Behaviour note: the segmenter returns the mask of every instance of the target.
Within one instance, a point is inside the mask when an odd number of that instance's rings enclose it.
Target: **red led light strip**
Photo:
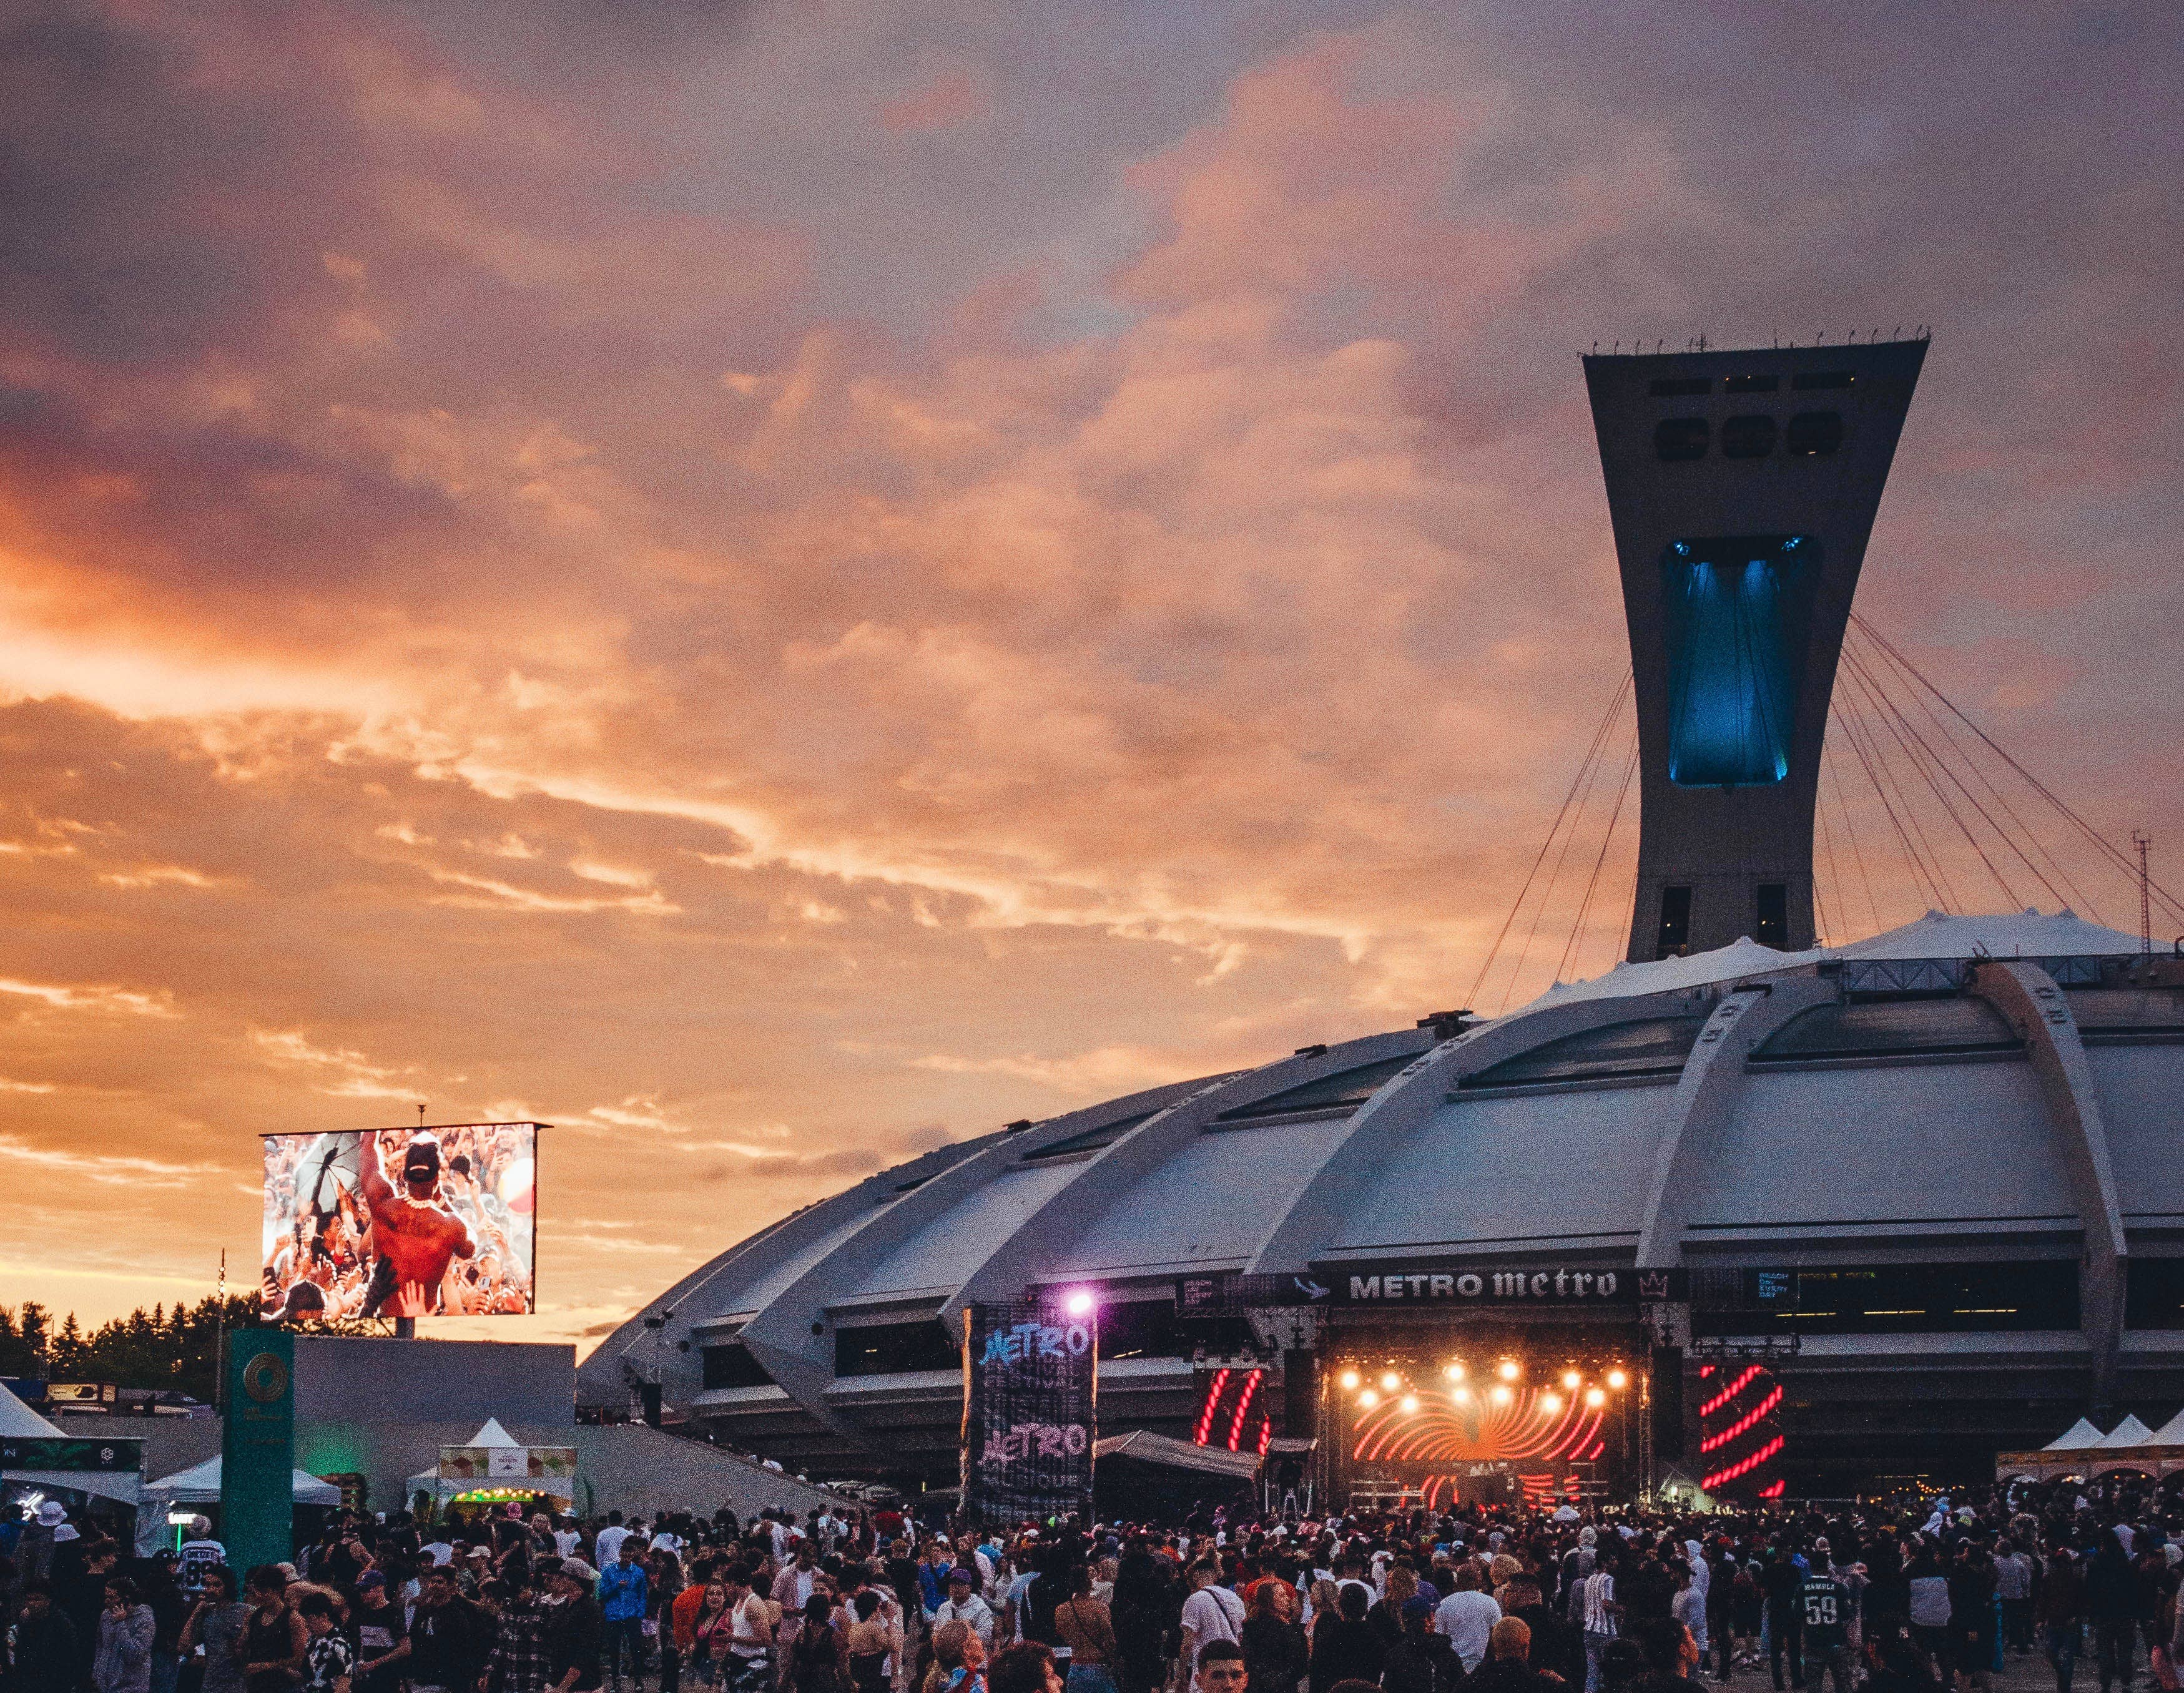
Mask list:
[[[1233,1418],[1227,1442],[1228,1449],[1233,1452],[1240,1450],[1242,1434],[1249,1408],[1262,1381],[1263,1372],[1255,1368],[1249,1372]]]
[[[1225,1367],[1217,1371],[1208,1390],[1194,1435],[1195,1443],[1201,1445],[1209,1445],[1212,1424],[1218,1403],[1224,1391],[1231,1372]]]
[[[1704,1478],[1701,1484],[1702,1490],[1711,1492],[1722,1484],[1741,1478],[1773,1457],[1781,1451],[1785,1441],[1777,1435],[1737,1462]]]
[[[1701,1440],[1702,1452],[1712,1452],[1741,1437],[1772,1413],[1780,1405],[1784,1390],[1778,1385],[1773,1389],[1747,1412],[1724,1429]]]
[[[1713,1415],[1724,1407],[1756,1378],[1763,1373],[1763,1367],[1755,1365],[1747,1367],[1725,1389],[1700,1406],[1698,1414],[1702,1417]]]
[[[1786,1484],[1783,1479],[1778,1479],[1767,1487],[1759,1490],[1757,1496],[1763,1499],[1777,1499],[1784,1495]]]

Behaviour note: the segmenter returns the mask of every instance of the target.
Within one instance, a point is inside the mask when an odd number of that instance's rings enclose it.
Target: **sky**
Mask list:
[[[2179,778],[2180,79],[2178,14],[2166,4],[1201,4],[264,3],[0,0],[0,1294],[99,1317],[255,1276],[259,1133],[504,1117],[541,1120],[539,1313],[487,1332],[588,1343],[679,1274],[791,1209],[936,1144],[1468,1005],[1513,1004],[1620,955],[1634,817],[1611,836],[1605,779],[1530,947],[1469,996],[1628,660],[1579,356],[1594,344],[1803,342],[1930,324],[1935,336],[1859,589],[1860,612],[2113,840],[2151,830],[2157,869],[2184,845]],[[1908,919],[1927,905],[1869,795],[1840,800],[1835,938]],[[2135,898],[2077,857],[2101,916],[2135,928]],[[1580,925],[1577,872],[1596,851],[1601,892]],[[1965,852],[1962,904],[1996,909]]]

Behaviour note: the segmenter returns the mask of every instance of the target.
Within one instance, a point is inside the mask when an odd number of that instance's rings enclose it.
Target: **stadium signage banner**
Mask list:
[[[1071,1316],[1055,1305],[972,1305],[966,1310],[966,1385],[962,1459],[965,1510],[988,1524],[1091,1512],[1096,1415],[1097,1312]]]
[[[1334,1302],[1354,1305],[1624,1306],[1688,1299],[1688,1273],[1681,1269],[1643,1271],[1588,1264],[1582,1267],[1536,1264],[1414,1268],[1407,1265],[1330,1266],[1324,1273]]]
[[[1240,1274],[1231,1271],[1179,1279],[1176,1289],[1178,1314],[1187,1319],[1234,1315],[1249,1309],[1332,1305],[1627,1306],[1689,1299],[1689,1273],[1682,1268],[1643,1271],[1611,1266],[1428,1264],[1396,1261],[1322,1265],[1302,1275]]]
[[[129,1439],[94,1440],[70,1438],[29,1437],[0,1439],[0,1466],[25,1471],[92,1473],[141,1473],[142,1441]]]

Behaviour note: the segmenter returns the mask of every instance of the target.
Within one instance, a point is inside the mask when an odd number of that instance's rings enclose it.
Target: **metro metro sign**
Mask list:
[[[1412,1267],[1357,1265],[1323,1267],[1334,1301],[1351,1305],[1496,1306],[1539,1305],[1624,1306],[1688,1298],[1688,1274],[1682,1269],[1635,1271],[1622,1267],[1552,1265]]]

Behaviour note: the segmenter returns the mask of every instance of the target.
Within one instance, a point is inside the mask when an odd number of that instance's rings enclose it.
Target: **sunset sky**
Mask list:
[[[543,1119],[540,1316],[493,1326],[501,1338],[580,1338],[781,1212],[931,1144],[1461,1005],[1627,662],[1604,505],[1577,356],[1597,341],[1753,342],[1931,324],[1936,336],[1860,589],[1859,609],[2114,839],[2139,827],[2184,881],[2180,274],[2179,32],[2171,5],[1283,4],[261,3],[0,1],[0,1305],[33,1297],[90,1318],[210,1291],[220,1249],[254,1278],[260,1132],[514,1117]],[[1630,817],[1599,921],[1574,949],[1587,975],[1621,951]],[[1864,833],[1884,922],[1924,909],[1879,822]],[[1482,1009],[1548,984],[1575,901]],[[2100,916],[2135,929],[2136,897],[2109,875]]]

